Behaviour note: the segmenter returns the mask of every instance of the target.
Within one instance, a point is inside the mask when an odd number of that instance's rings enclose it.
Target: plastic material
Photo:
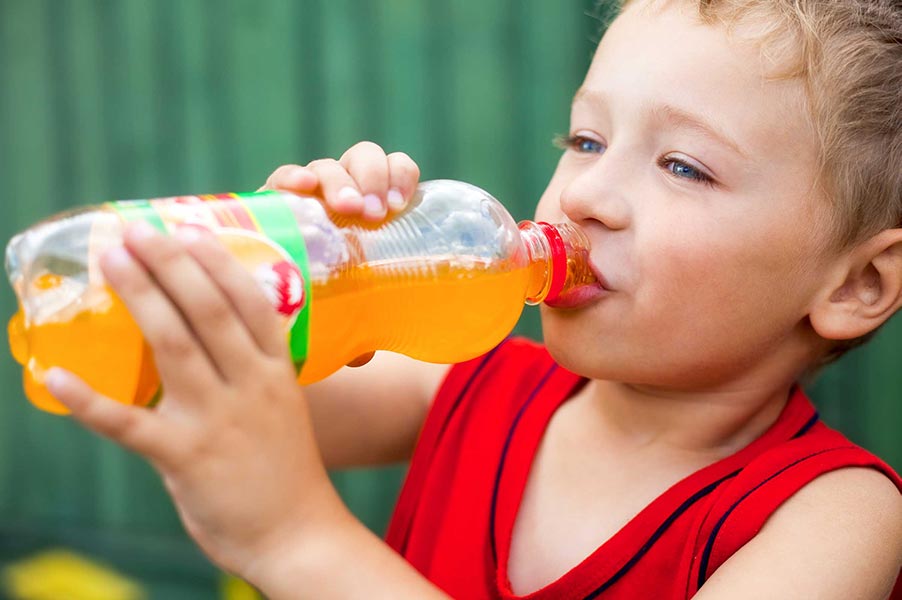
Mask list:
[[[11,353],[22,366],[26,394],[37,407],[52,412],[66,412],[42,385],[46,370],[53,365],[69,369],[105,395],[125,403],[146,405],[160,392],[151,350],[122,302],[106,285],[97,260],[106,249],[120,243],[125,222],[143,218],[165,232],[187,225],[209,228],[255,277],[285,320],[288,340],[303,385],[322,379],[361,354],[376,350],[392,350],[429,362],[453,363],[469,359],[490,349],[512,330],[526,302],[533,305],[582,286],[597,284],[588,263],[588,241],[579,229],[570,224],[555,226],[525,221],[518,226],[500,203],[479,188],[460,182],[443,180],[422,183],[406,211],[378,225],[330,214],[320,199],[273,192],[240,195],[192,196],[112,203],[70,211],[42,222],[11,239],[6,251],[6,268],[21,307],[8,326]]]

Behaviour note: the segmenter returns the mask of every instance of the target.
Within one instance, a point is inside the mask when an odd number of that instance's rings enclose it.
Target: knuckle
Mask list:
[[[266,181],[266,186],[271,187],[277,186],[280,180],[284,178],[287,173],[294,165],[287,164],[283,164],[275,169],[269,176]]]
[[[189,260],[189,255],[183,246],[171,238],[165,236],[154,248],[145,253],[142,257],[146,263],[149,275],[158,278],[165,278],[182,270],[184,261]],[[143,289],[149,289],[154,284],[149,277],[143,277],[141,283]]]
[[[339,163],[335,159],[329,158],[322,158],[309,162],[306,166],[311,169],[318,170],[335,168],[336,166],[340,167]]]
[[[388,155],[389,159],[396,163],[400,166],[406,166],[410,165],[415,167],[416,165],[412,158],[405,152],[401,151],[396,151]]]
[[[382,160],[362,160],[351,165],[349,169],[351,174],[357,182],[362,190],[379,194],[383,193],[387,189],[390,178],[390,172],[387,164],[383,158]]]
[[[184,331],[180,328],[174,329],[166,329],[159,332],[155,335],[148,334],[148,340],[155,349],[159,352],[177,359],[181,359],[186,358],[192,354],[194,349],[194,345],[192,341]]]
[[[415,180],[419,178],[420,172],[419,166],[405,153],[401,152],[397,152],[389,156],[390,162],[392,166],[393,175],[397,175],[404,178],[405,182],[409,182],[409,180]]]
[[[342,164],[333,159],[321,159],[307,165],[315,174],[326,196],[328,196],[336,190],[340,188],[350,186],[356,188],[356,184],[351,176]]]
[[[272,176],[282,176],[289,172],[298,167],[298,165],[291,163],[287,163],[280,166],[273,172]]]
[[[105,434],[115,439],[128,442],[128,438],[133,435],[137,425],[137,417],[136,413],[130,410],[117,410],[113,416],[107,418],[101,427]]]
[[[352,147],[351,150],[361,153],[372,154],[380,154],[384,155],[385,153],[382,147],[374,142],[365,140],[359,142]]]
[[[150,261],[160,268],[168,269],[182,260],[186,256],[182,246],[169,236],[162,236],[155,244],[148,257]]]
[[[209,325],[215,325],[224,323],[230,317],[232,312],[231,307],[220,298],[206,298],[198,303],[197,312],[197,318],[202,322]]]
[[[133,274],[130,276],[122,278],[116,284],[116,292],[125,299],[131,299],[135,298],[146,297],[152,294],[154,289],[152,281],[149,277],[143,274]]]

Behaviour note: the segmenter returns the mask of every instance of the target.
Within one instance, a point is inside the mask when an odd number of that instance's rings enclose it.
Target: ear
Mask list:
[[[862,336],[876,329],[892,316],[902,304],[902,229],[892,229],[883,231],[860,244],[843,256],[835,269],[834,276],[809,313],[811,323],[817,333],[825,339],[839,340],[852,339]]]

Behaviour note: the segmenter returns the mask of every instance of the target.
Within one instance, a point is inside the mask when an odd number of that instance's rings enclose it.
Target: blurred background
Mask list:
[[[276,166],[340,154],[357,140],[371,139],[390,151],[405,150],[421,165],[423,179],[451,178],[469,181],[494,193],[518,219],[529,218],[559,155],[550,139],[566,131],[570,99],[588,66],[599,28],[595,0],[83,0],[0,0],[0,241],[39,219],[72,206],[118,199],[257,189]],[[0,564],[4,571],[1,597],[48,597],[16,587],[25,573],[35,581],[70,577],[100,581],[116,572],[126,579],[70,592],[67,598],[252,598],[254,593],[222,578],[187,539],[157,476],[143,461],[87,433],[69,420],[33,410],[22,394],[20,370],[6,350],[0,352]],[[871,344],[827,370],[810,389],[826,421],[900,470],[902,466],[902,402],[902,324],[896,319]],[[383,469],[334,473],[335,482],[352,509],[372,530],[383,532],[405,470],[401,465]],[[16,308],[9,286],[0,285],[0,317],[9,318]],[[537,311],[528,309],[517,331],[538,338]],[[40,555],[51,548],[67,548],[93,563],[68,555]]]

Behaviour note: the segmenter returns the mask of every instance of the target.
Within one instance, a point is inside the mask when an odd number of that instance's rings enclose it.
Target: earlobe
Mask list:
[[[847,259],[837,267],[836,276],[812,309],[809,315],[811,323],[817,333],[825,339],[838,340],[854,339],[875,330],[893,315],[902,304],[902,228],[883,231],[860,244],[846,255]]]

